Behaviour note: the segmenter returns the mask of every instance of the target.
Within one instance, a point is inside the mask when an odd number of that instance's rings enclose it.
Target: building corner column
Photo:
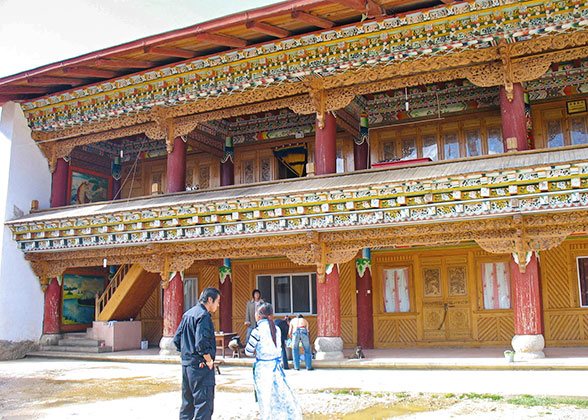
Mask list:
[[[160,355],[173,355],[178,353],[173,342],[173,338],[182,318],[184,311],[184,299],[183,276],[183,272],[175,272],[170,275],[171,278],[166,289],[164,289],[163,298],[163,333],[160,342]]]
[[[61,280],[58,276],[57,278],[50,278],[47,288],[44,295],[44,308],[43,329],[43,333],[40,339],[40,345],[44,346],[53,345],[57,345],[62,336],[60,331],[61,321]]]
[[[222,297],[219,309],[219,331],[228,332],[233,332],[232,317],[232,272],[230,259],[223,259],[223,265],[219,269],[219,288]]]
[[[166,193],[172,193],[185,191],[186,157],[186,144],[181,137],[176,137],[173,141],[173,150],[167,155],[166,188]]]
[[[324,117],[324,127],[320,129],[318,116],[317,119],[315,137],[315,167],[316,175],[320,175],[336,173],[336,123],[335,116],[330,112],[325,112]]]
[[[526,261],[517,261],[515,254],[511,259],[511,272],[513,291],[513,302],[515,334],[512,340],[512,345],[515,352],[515,361],[521,361],[546,357],[543,351],[545,346],[542,310],[542,300],[540,286],[540,273],[539,260],[535,252],[529,252]],[[521,272],[521,266],[525,272]]]
[[[317,281],[317,337],[314,343],[317,360],[325,360],[340,359],[344,358],[343,351],[343,341],[341,337],[341,320],[340,303],[339,272],[337,264],[329,264],[326,268],[324,282]]]
[[[356,291],[357,313],[357,344],[363,348],[368,349],[374,348],[373,304],[372,293],[372,275],[371,254],[369,249],[363,249],[361,258],[356,259]]]

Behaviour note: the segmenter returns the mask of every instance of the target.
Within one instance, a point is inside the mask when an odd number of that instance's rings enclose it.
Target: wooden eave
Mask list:
[[[152,36],[44,66],[0,79],[0,105],[9,101],[29,101],[47,95],[75,89],[88,85],[116,79],[120,77],[153,68],[235,49],[235,47],[199,39],[197,34],[204,33],[243,40],[248,46],[273,41],[281,38],[262,32],[252,24],[259,22],[287,32],[290,35],[299,35],[323,29],[302,20],[292,18],[292,11],[297,10],[333,22],[334,27],[362,21],[362,13],[355,8],[348,7],[334,0],[289,0],[264,7],[237,13],[188,27]],[[378,5],[390,16],[394,14],[444,4],[438,0],[368,0]],[[160,47],[163,51],[176,49],[193,54],[193,58],[187,58],[173,54],[152,53],[149,47]],[[353,3],[365,3],[367,0],[354,0]]]

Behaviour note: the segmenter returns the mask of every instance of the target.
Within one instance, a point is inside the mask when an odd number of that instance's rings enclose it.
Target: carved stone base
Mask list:
[[[162,337],[159,344],[160,350],[159,354],[164,356],[175,355],[179,355],[179,352],[177,351],[175,346],[173,342],[173,337]]]
[[[62,338],[62,334],[43,334],[39,340],[39,344],[43,346],[51,346],[58,345],[59,340]]]
[[[540,334],[536,335],[515,335],[512,341],[512,346],[515,352],[514,361],[522,361],[535,359],[546,358],[543,350],[545,346],[545,341],[543,335]]]
[[[316,352],[316,360],[326,360],[343,359],[344,355],[342,351],[343,349],[343,340],[339,337],[317,337],[314,343],[314,345]]]

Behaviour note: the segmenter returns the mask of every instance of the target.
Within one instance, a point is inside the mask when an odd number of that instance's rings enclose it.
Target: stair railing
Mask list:
[[[104,309],[110,299],[114,294],[120,284],[121,283],[131,267],[131,264],[124,264],[123,266],[122,264],[100,297],[97,293],[95,299],[95,320],[98,320],[99,316]]]

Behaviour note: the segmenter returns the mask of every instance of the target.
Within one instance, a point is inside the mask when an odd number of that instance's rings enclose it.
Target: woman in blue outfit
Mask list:
[[[286,382],[285,375],[280,363],[282,359],[281,346],[281,330],[275,326],[273,319],[273,308],[271,304],[265,303],[257,308],[256,314],[257,326],[252,332],[244,352],[249,356],[255,355],[256,361],[253,368],[254,386],[257,401],[258,401],[261,420],[302,420],[302,412],[297,402],[294,394]]]
[[[299,371],[300,365],[299,345],[302,343],[304,350],[305,365],[307,370],[313,370],[312,365],[312,355],[310,347],[310,343],[308,323],[304,318],[302,314],[299,314],[298,316],[290,321],[290,325],[289,334],[292,338],[292,348],[294,369]]]

